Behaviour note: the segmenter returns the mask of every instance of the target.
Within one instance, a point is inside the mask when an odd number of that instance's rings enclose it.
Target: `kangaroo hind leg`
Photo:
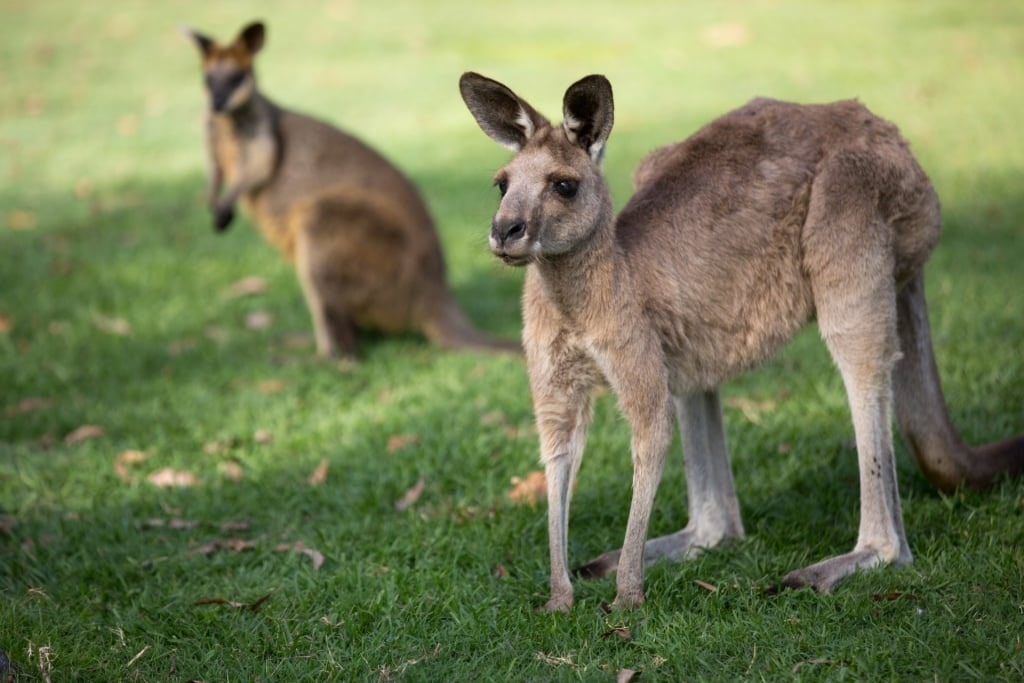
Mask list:
[[[845,577],[857,570],[890,563],[900,564],[910,562],[912,558],[905,534],[897,482],[891,425],[892,403],[892,370],[899,357],[896,316],[896,302],[891,253],[879,237],[884,235],[885,225],[871,223],[869,219],[852,225],[865,226],[863,230],[830,231],[832,237],[842,236],[831,244],[832,254],[841,253],[843,257],[824,261],[828,266],[811,274],[820,331],[842,376],[852,417],[858,456],[860,488],[860,523],[856,545],[852,551],[791,572],[783,580],[782,587],[810,586],[821,592],[828,592]]]

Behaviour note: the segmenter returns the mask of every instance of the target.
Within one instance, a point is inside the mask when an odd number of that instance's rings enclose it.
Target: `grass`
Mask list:
[[[768,599],[760,589],[796,566],[852,547],[856,531],[856,464],[842,386],[812,328],[776,360],[726,387],[727,426],[749,540],[684,564],[660,564],[648,571],[648,606],[631,613],[604,613],[615,588],[610,580],[578,584],[578,605],[569,616],[538,613],[547,589],[545,511],[509,502],[510,479],[537,468],[525,371],[520,360],[439,351],[415,336],[369,337],[354,368],[320,362],[312,353],[307,317],[293,273],[244,223],[215,236],[202,206],[201,95],[194,48],[173,29],[180,20],[224,38],[256,15],[269,21],[269,43],[259,65],[262,87],[281,102],[337,122],[380,148],[415,178],[438,219],[456,293],[471,317],[491,332],[517,335],[520,272],[499,267],[486,253],[485,228],[496,201],[489,177],[507,155],[479,132],[456,94],[458,74],[472,68],[505,81],[554,118],[565,86],[585,73],[604,72],[615,86],[618,112],[605,169],[620,204],[628,195],[630,170],[643,154],[757,94],[813,102],[855,96],[902,127],[942,196],[947,228],[927,272],[933,331],[952,416],[968,442],[1024,432],[1021,271],[1024,237],[1021,26],[1024,10],[1017,2],[693,3],[362,3],[86,3],[5,1],[0,29],[0,495],[0,647],[25,681],[613,680],[621,669],[641,670],[640,680],[1021,680],[1024,676],[1024,487],[1007,481],[988,494],[935,494],[898,445],[900,485],[914,565],[857,575],[827,597],[800,591]],[[620,543],[629,499],[628,430],[607,396],[600,400],[574,507],[570,553],[579,562]],[[652,533],[665,533],[684,524],[685,490],[677,454],[662,481]],[[232,283],[255,273],[267,281],[266,292],[245,298],[226,294]],[[147,478],[164,467],[193,476],[193,485],[158,488]],[[84,424],[102,427],[102,435],[70,444],[64,439]],[[394,505],[420,479],[423,493],[407,510]],[[271,326],[252,330],[244,321],[252,313],[271,314]],[[324,461],[326,480],[308,482]]]

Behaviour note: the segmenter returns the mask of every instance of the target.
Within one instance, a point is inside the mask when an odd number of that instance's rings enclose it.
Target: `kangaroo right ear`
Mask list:
[[[472,72],[462,74],[459,83],[460,93],[469,110],[483,131],[496,142],[516,152],[520,150],[539,128],[550,125],[547,120],[506,86],[496,81]]]
[[[266,32],[264,23],[257,21],[249,24],[244,27],[236,39],[236,43],[240,43],[244,45],[248,52],[252,55],[257,53],[264,45]]]

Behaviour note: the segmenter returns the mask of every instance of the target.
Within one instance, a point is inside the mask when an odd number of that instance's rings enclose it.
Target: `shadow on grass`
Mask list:
[[[0,536],[0,552],[12,559],[0,573],[4,593],[17,600],[20,630],[58,617],[68,604],[110,630],[131,622],[134,635],[168,629],[228,642],[235,625],[197,616],[195,600],[217,596],[251,602],[272,589],[284,594],[267,605],[281,616],[260,641],[276,652],[290,621],[345,615],[347,637],[385,636],[380,614],[394,620],[426,596],[442,611],[481,603],[481,591],[513,604],[538,604],[545,589],[545,511],[514,508],[503,499],[509,476],[535,467],[535,437],[511,437],[480,419],[485,411],[500,410],[516,424],[528,419],[529,403],[521,362],[437,351],[416,336],[368,337],[363,362],[344,371],[314,358],[310,344],[290,346],[292,333],[308,334],[308,318],[292,271],[244,224],[222,237],[212,235],[196,198],[197,178],[173,184],[112,190],[85,201],[55,196],[41,201],[37,230],[0,237],[7,264],[0,279],[13,325],[0,344],[5,381],[0,388],[0,410],[33,396],[53,401],[52,408],[1,417],[0,452],[6,508],[19,522]],[[775,579],[793,563],[848,550],[857,535],[857,464],[841,387],[821,342],[804,336],[775,362],[730,384],[729,392],[772,392],[776,385],[793,390],[777,416],[758,426],[729,410],[727,424],[747,531],[770,556],[754,568]],[[628,430],[608,398],[600,409],[574,505],[571,554],[578,562],[620,544],[629,500]],[[498,269],[458,218],[441,224],[456,295],[480,326],[505,335],[517,332],[520,273]],[[1019,254],[1020,240],[1009,220],[977,221],[991,206],[946,206],[948,228],[940,277],[986,290],[986,282],[1019,282],[1017,259],[1005,257],[1008,243]],[[134,470],[128,483],[119,481],[110,463],[119,451],[152,447],[169,466],[215,472],[222,463],[240,461],[248,468],[241,483],[214,474],[203,487],[165,490],[147,487]],[[451,172],[418,178],[440,215],[493,210],[493,197],[463,199],[478,177]],[[1020,432],[1022,366],[1018,360],[985,378],[985,403]],[[677,442],[661,489],[653,533],[669,533],[685,524],[685,487]],[[940,519],[927,530],[915,530],[915,504],[937,497],[899,446],[899,474],[910,535],[941,532]],[[970,378],[956,373],[946,389],[955,423],[979,425]],[[245,519],[244,538],[257,544],[251,555],[222,548],[202,553],[205,544],[232,536],[220,524]],[[254,272],[268,277],[268,292],[254,299],[223,296],[229,284]],[[69,447],[56,442],[85,422],[103,424],[108,439]],[[300,541],[327,554],[326,568],[317,574],[304,554],[280,555],[274,548]],[[393,504],[420,476],[427,482],[423,501],[407,515]],[[246,314],[270,310],[276,321],[270,332],[245,328]],[[306,477],[322,457],[334,472],[322,486],[310,486]],[[249,437],[265,422],[281,439],[263,447]],[[416,446],[388,452],[390,435],[416,434]],[[103,319],[124,319],[132,328],[127,335],[101,331]],[[952,305],[937,307],[969,327],[971,311]],[[153,519],[196,522],[181,530],[149,525]],[[224,453],[203,453],[206,442],[232,440]],[[1014,197],[1005,215],[1024,216],[1024,199]],[[74,475],[81,467],[106,470],[103,474]],[[960,363],[939,350],[940,366]],[[495,582],[498,566],[511,578]]]

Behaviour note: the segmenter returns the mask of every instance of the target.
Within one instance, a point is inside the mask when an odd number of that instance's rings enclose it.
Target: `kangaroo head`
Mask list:
[[[221,45],[211,38],[190,29],[183,30],[192,39],[200,50],[205,81],[211,108],[215,112],[231,112],[243,107],[251,100],[256,91],[256,83],[253,68],[253,57],[263,47],[265,40],[265,26],[259,22],[253,22],[244,27],[234,41],[227,45]]]
[[[613,124],[613,101],[610,83],[601,75],[587,76],[569,87],[563,98],[563,123],[555,128],[530,105],[501,83],[474,73],[465,73],[460,80],[460,92],[471,113],[487,136],[517,153],[495,176],[495,183],[501,194],[500,204],[492,222],[489,243],[492,253],[509,265],[524,265],[570,253],[586,243],[602,222],[611,218],[611,199],[599,165]]]

